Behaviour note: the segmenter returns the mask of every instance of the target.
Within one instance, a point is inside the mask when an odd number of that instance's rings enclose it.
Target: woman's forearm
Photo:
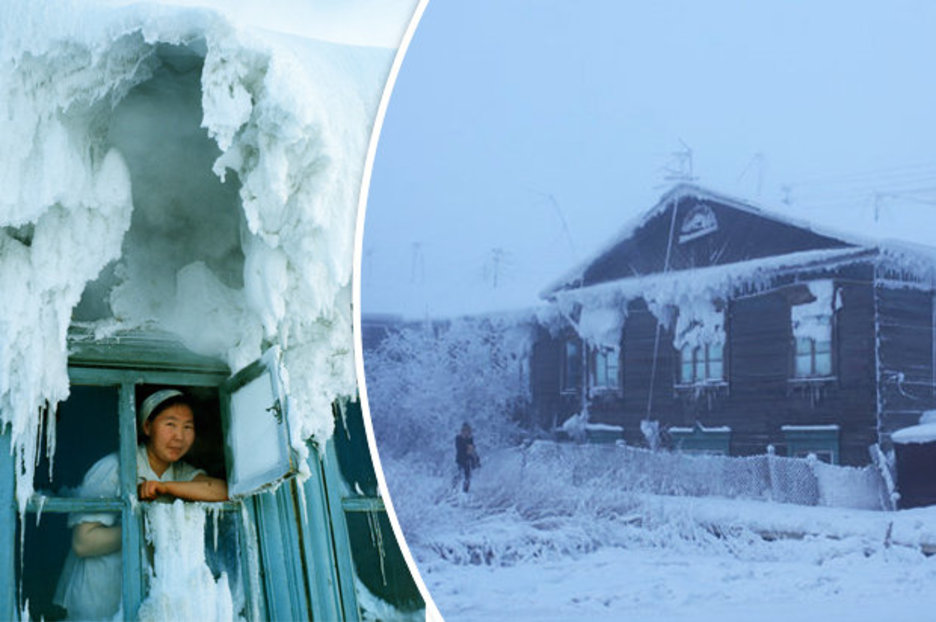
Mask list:
[[[121,526],[106,526],[99,522],[91,522],[89,523],[80,523],[74,527],[72,537],[72,547],[78,557],[94,557],[112,553],[121,550]]]
[[[140,500],[152,500],[161,495],[169,495],[174,497],[192,501],[200,501],[213,502],[224,501],[228,499],[227,485],[224,480],[200,475],[191,481],[144,481],[139,486],[138,492]]]

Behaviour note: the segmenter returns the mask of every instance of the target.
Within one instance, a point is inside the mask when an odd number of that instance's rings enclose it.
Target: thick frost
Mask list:
[[[206,511],[201,505],[177,500],[173,503],[152,503],[146,505],[147,536],[154,549],[150,596],[139,606],[138,619],[142,622],[173,622],[179,620],[235,620],[234,603],[227,576],[223,571],[216,581],[205,559],[205,533]]]
[[[68,397],[66,332],[83,291],[85,296],[74,317],[91,323],[98,335],[133,329],[169,331],[197,352],[222,357],[236,371],[274,343],[282,347],[291,390],[293,444],[302,452],[309,437],[328,438],[332,427],[331,403],[336,397],[355,393],[351,329],[351,275],[354,223],[365,154],[378,99],[391,61],[391,50],[344,46],[240,27],[212,11],[152,5],[113,8],[93,3],[59,4],[13,1],[0,10],[0,177],[0,282],[6,303],[0,311],[0,409],[4,423],[12,424],[20,474],[17,493],[22,508],[30,493],[40,409]]]

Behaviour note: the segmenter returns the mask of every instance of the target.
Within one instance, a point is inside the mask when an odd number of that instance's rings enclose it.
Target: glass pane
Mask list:
[[[681,358],[681,370],[680,379],[682,383],[688,383],[692,382],[692,376],[693,366],[691,352],[689,346],[684,346],[682,349],[680,354]]]
[[[697,381],[705,378],[705,362],[703,354],[700,347],[693,348],[693,357],[694,367],[693,380]]]
[[[708,378],[714,380],[720,380],[724,378],[723,373],[723,365],[721,359],[715,359],[709,361],[709,374]]]
[[[268,374],[263,374],[236,391],[231,397],[231,425],[228,436],[228,442],[233,455],[232,468],[229,484],[232,495],[246,492],[269,481],[277,479],[288,467],[287,445],[283,442],[282,425],[272,410],[277,400]]]
[[[831,366],[831,353],[827,350],[823,352],[819,351],[817,347],[817,351],[815,357],[816,374],[819,376],[826,376],[831,375],[832,371]]]
[[[245,574],[242,570],[244,563],[241,557],[241,544],[240,514],[235,511],[216,511],[208,514],[205,526],[205,555],[207,564],[215,581],[219,581],[223,573],[226,578],[234,606],[235,619],[249,619],[249,615],[246,597]]]
[[[605,351],[600,351],[596,353],[595,360],[594,381],[594,385],[600,387],[609,386],[608,371],[608,359],[609,353]]]
[[[619,354],[618,350],[613,350],[609,352],[606,360],[607,364],[607,386],[612,387],[619,387]]]
[[[563,384],[564,388],[575,388],[580,386],[581,372],[581,353],[578,341],[569,340],[565,342],[565,355]]]
[[[44,437],[40,453],[42,457],[35,473],[34,487],[37,491],[55,496],[110,497],[117,496],[119,492],[119,474],[117,469],[118,433],[118,387],[81,386],[73,385],[68,400],[60,404],[55,414],[56,450],[52,464],[53,470],[51,478],[49,472],[49,461],[46,455]],[[82,483],[91,468],[103,458],[112,454],[112,469],[96,469],[98,475],[112,476],[113,481],[104,481],[99,477],[92,477],[83,488]]]
[[[345,512],[355,569],[357,598],[363,619],[406,619],[421,620],[425,616],[421,613],[424,605],[417,588],[409,572],[385,512]]]
[[[377,480],[368,446],[361,407],[359,402],[350,402],[345,407],[343,415],[340,411],[336,412],[335,432],[333,437],[341,475],[352,491],[367,496],[377,496]]]
[[[798,355],[795,358],[795,377],[807,377],[812,375],[812,356],[809,354]]]
[[[113,530],[108,537],[115,537],[118,550],[107,552],[102,551],[80,557],[76,555],[72,547],[73,525],[80,524],[81,515],[47,514],[42,515],[39,527],[33,514],[26,515],[23,556],[17,566],[20,576],[23,602],[28,600],[31,619],[60,620],[65,618],[78,620],[111,619],[119,609],[122,589],[122,561],[119,546],[120,540],[119,523],[105,529]]]

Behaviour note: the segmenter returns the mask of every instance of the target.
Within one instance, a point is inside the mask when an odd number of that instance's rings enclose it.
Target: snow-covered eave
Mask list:
[[[752,283],[761,279],[771,279],[796,271],[838,267],[844,265],[875,260],[881,252],[878,248],[850,248],[805,251],[722,265],[673,271],[625,278],[572,289],[556,291],[547,298],[550,302],[586,300],[599,300],[606,297],[633,299],[643,297],[650,288],[691,281],[694,286],[710,285],[717,288],[736,287],[741,284]]]
[[[661,196],[656,205],[646,212],[630,221],[615,235],[597,251],[545,287],[538,295],[545,300],[559,290],[581,283],[585,272],[595,261],[609,252],[616,246],[633,235],[638,230],[667,209],[673,203],[685,197],[692,196],[702,200],[709,200],[778,223],[796,227],[858,247],[872,247],[877,245],[879,241],[850,234],[845,234],[816,226],[808,222],[784,216],[765,210],[739,198],[689,183],[679,183]]]

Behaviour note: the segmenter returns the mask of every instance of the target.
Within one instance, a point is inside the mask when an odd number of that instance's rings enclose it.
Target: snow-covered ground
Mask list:
[[[824,506],[803,506],[758,499],[663,495],[634,489],[635,477],[614,486],[606,447],[594,447],[594,460],[588,460],[589,447],[536,443],[530,446],[488,451],[467,495],[455,491],[450,475],[406,461],[384,461],[385,475],[409,546],[439,610],[448,622],[501,619],[558,620],[805,620],[933,620],[936,603],[936,556],[927,557],[922,549],[936,544],[936,507],[895,512]],[[589,461],[601,468],[582,469]]]

